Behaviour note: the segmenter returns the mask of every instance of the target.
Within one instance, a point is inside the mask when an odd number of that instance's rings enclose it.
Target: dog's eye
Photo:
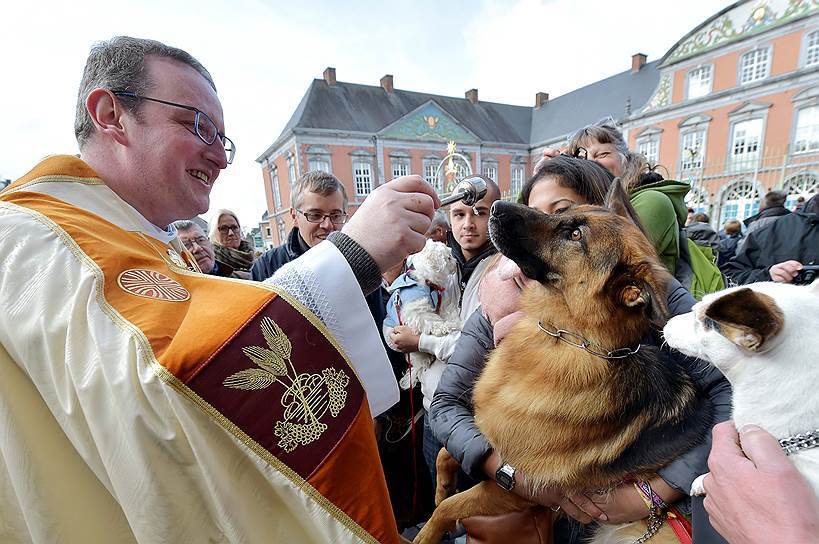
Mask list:
[[[582,237],[582,234],[580,229],[579,228],[575,228],[571,233],[571,240],[575,241],[579,241]]]

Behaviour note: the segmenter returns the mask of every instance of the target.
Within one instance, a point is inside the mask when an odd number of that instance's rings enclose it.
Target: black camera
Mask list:
[[[819,265],[811,264],[805,265],[803,267],[797,274],[793,279],[792,283],[796,285],[805,285],[810,284],[818,277],[819,273]]]

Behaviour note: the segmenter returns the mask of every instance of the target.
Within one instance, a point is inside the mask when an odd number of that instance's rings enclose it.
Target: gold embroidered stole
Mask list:
[[[399,542],[374,436],[372,419],[361,383],[336,340],[313,314],[292,298],[267,285],[204,275],[188,270],[173,248],[138,232],[128,232],[94,214],[50,196],[34,192],[37,180],[87,182],[96,176],[82,161],[73,157],[51,157],[9,188],[18,190],[0,195],[0,199],[41,213],[52,230],[97,276],[97,302],[108,316],[135,339],[142,356],[161,379],[206,412],[211,418],[309,495],[359,538],[369,542]]]

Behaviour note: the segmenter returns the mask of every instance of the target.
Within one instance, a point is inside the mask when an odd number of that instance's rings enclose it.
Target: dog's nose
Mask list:
[[[498,218],[502,218],[509,215],[514,209],[517,205],[501,200],[496,200],[492,205],[490,211],[491,215]]]

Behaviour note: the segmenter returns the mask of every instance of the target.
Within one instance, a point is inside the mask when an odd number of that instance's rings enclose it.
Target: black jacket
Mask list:
[[[306,243],[301,242],[299,232],[297,227],[293,227],[288,236],[284,244],[269,250],[264,253],[255,260],[251,268],[251,273],[253,281],[263,281],[271,276],[283,265],[297,258],[307,251]]]
[[[310,248],[300,237],[298,227],[293,227],[289,234],[285,243],[267,251],[254,261],[251,270],[252,280],[257,281],[262,281],[272,276],[282,266],[306,253]],[[365,299],[376,324],[381,324],[386,316],[386,304],[388,299],[384,295],[383,289],[377,289],[365,297]]]
[[[485,364],[488,354],[494,347],[492,326],[478,309],[465,324],[461,336],[441,378],[432,403],[430,413],[430,424],[435,435],[460,464],[465,473],[476,480],[486,479],[481,466],[492,448],[475,424],[472,400],[473,387]],[[702,361],[685,357],[673,351],[674,356],[679,356],[690,370],[696,384],[709,398],[713,406],[715,423],[727,420],[731,415],[731,388],[729,383],[716,368]],[[694,478],[707,472],[707,458],[710,451],[711,437],[709,433],[704,442],[694,447],[659,471],[660,476],[673,487],[687,495]],[[670,316],[687,313],[697,301],[674,279],[670,285],[667,300]],[[694,530],[703,536],[699,542],[721,542],[720,538],[712,536],[712,530],[704,520],[698,520],[700,527]]]
[[[742,239],[742,235],[738,232],[733,234],[724,236],[720,241],[717,265],[724,274],[725,272],[724,267],[729,261],[735,257],[738,245]]]
[[[816,195],[805,205],[804,210],[786,215],[756,231],[749,233],[734,258],[725,265],[723,271],[729,279],[738,284],[747,284],[760,281],[771,281],[769,270],[773,265],[790,260],[796,260],[803,264],[819,264],[819,214],[814,209],[817,203]]]

